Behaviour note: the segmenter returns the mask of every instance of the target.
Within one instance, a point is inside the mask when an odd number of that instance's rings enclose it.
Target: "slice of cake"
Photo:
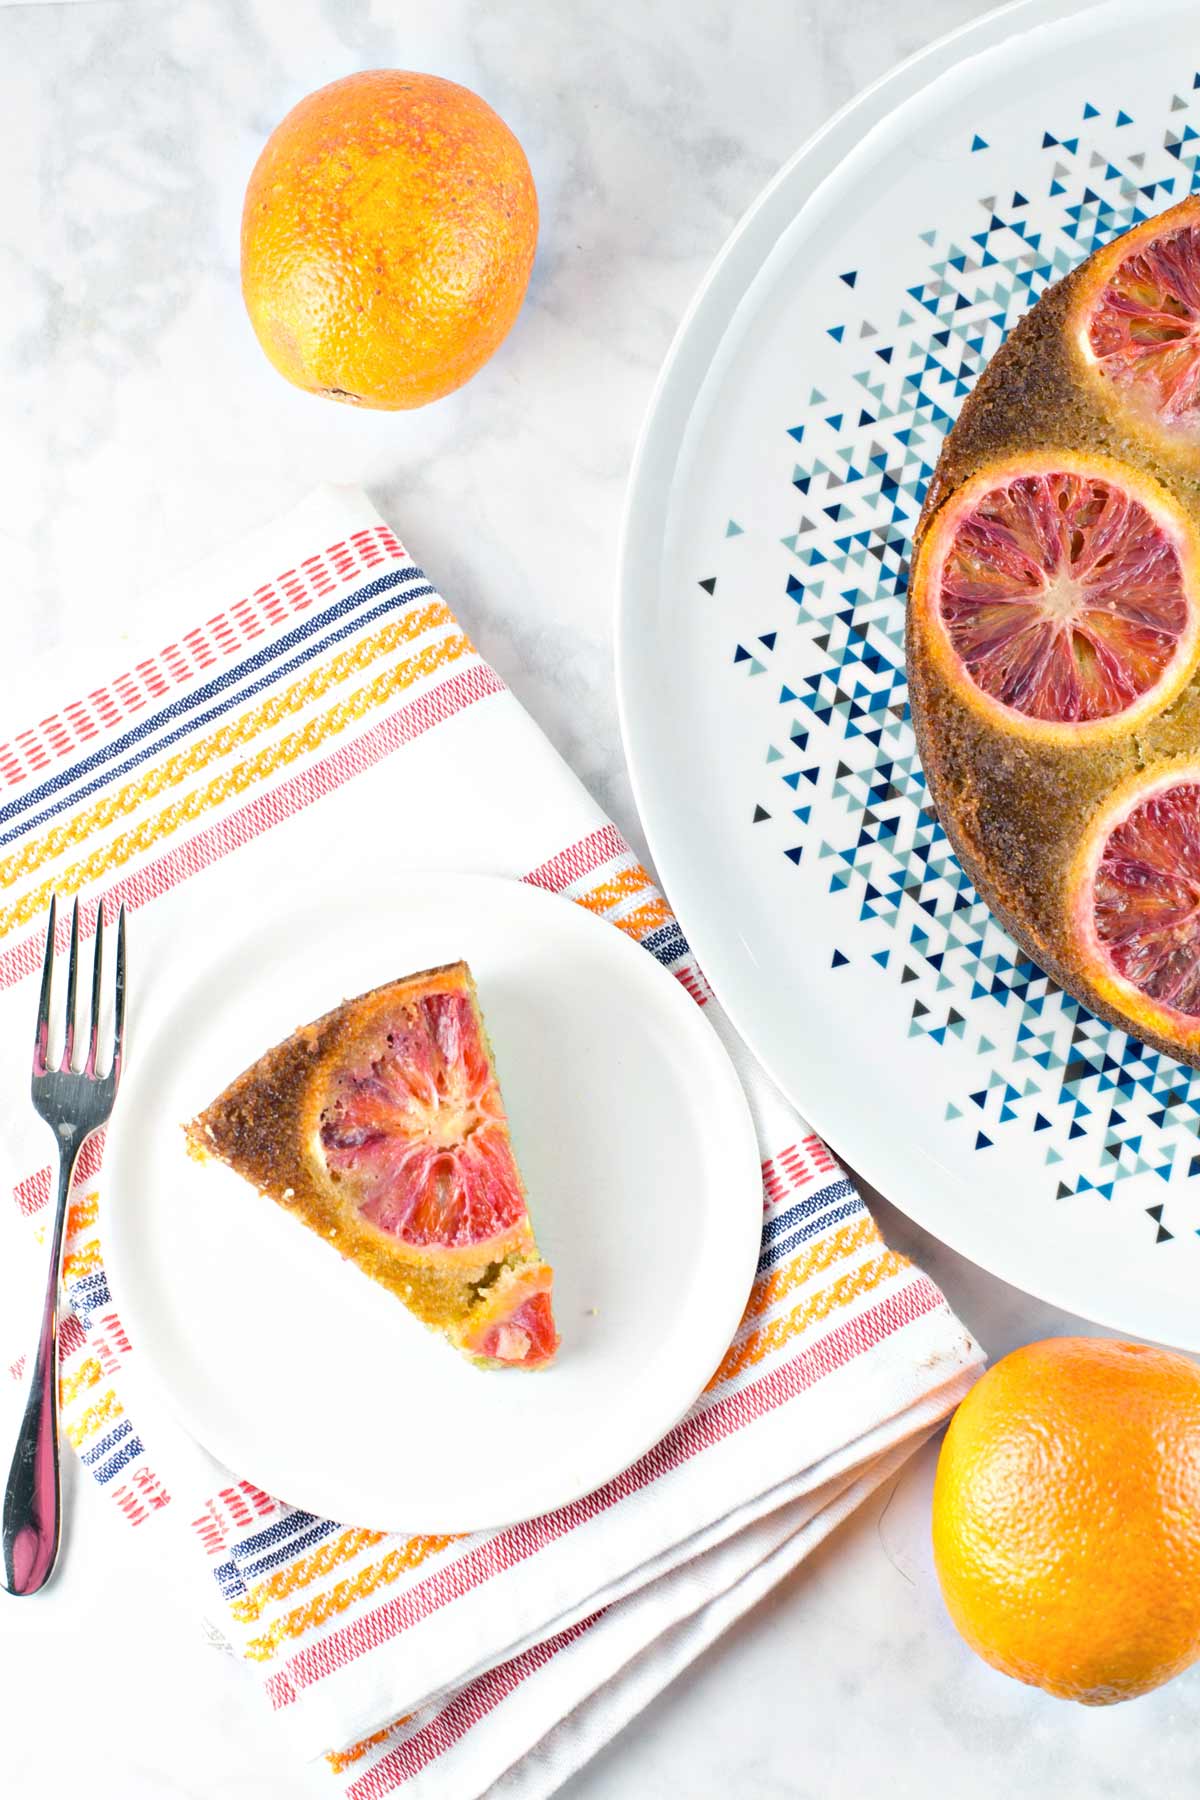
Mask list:
[[[538,1251],[470,968],[462,962],[393,981],[338,1007],[264,1054],[185,1129],[192,1155],[219,1158],[270,1198],[287,1208],[480,1366],[534,1368],[550,1362],[559,1344],[552,1308],[552,1271]]]

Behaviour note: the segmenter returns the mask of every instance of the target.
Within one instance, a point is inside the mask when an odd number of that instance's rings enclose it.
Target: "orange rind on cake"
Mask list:
[[[1101,1000],[1137,1024],[1138,1035],[1170,1038],[1178,1054],[1200,1055],[1200,755],[1193,761],[1172,761],[1152,772],[1131,774],[1100,806],[1082,835],[1067,885],[1074,905],[1068,925],[1080,960]]]
[[[986,464],[943,503],[923,537],[913,577],[910,628],[968,705],[997,727],[1047,742],[1091,742],[1125,732],[1172,701],[1195,671],[1200,634],[1200,564],[1194,527],[1158,482],[1105,456],[1042,451]]]
[[[1066,324],[1079,361],[1101,404],[1126,420],[1130,428],[1150,434],[1161,451],[1200,462],[1200,196],[1192,195],[1162,214],[1146,220],[1095,253],[1078,273]]]

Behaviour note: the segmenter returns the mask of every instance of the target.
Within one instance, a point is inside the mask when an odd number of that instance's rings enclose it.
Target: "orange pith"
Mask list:
[[[997,1669],[1060,1697],[1096,1706],[1134,1697],[1169,1679],[1200,1657],[1200,1368],[1180,1354],[1105,1340],[1063,1338],[1027,1346],[996,1363],[958,1408],[942,1448],[934,1489],[933,1540],[938,1577],[950,1616],[969,1645]]]
[[[512,326],[525,294],[537,245],[538,209],[532,177],[521,144],[492,108],[470,90],[430,75],[376,69],[347,77],[307,96],[286,116],[266,144],[247,187],[242,224],[242,279],[245,302],[262,347],[279,372],[300,388],[350,403],[386,409],[418,407],[459,387],[492,355]]]
[[[924,537],[914,571],[910,607],[932,653],[964,702],[1008,731],[1056,742],[1094,741],[1166,705],[1192,673],[1200,634],[1200,566],[1194,532],[1183,514],[1153,479],[1110,458],[1062,452],[1026,453],[983,468],[940,508]]]
[[[1081,279],[1072,311],[1073,336],[1083,366],[1107,404],[1133,428],[1146,431],[1160,444],[1192,457],[1200,454],[1200,196],[1190,196],[1160,216],[1148,220],[1098,254]]]

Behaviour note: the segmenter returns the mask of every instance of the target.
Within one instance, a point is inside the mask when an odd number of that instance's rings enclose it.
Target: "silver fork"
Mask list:
[[[97,1071],[103,944],[103,908],[97,910],[89,1040],[82,1070],[72,1069],[76,1035],[76,999],[79,950],[79,903],[73,907],[68,970],[64,1053],[58,1069],[47,1068],[51,987],[55,950],[56,904],[51,900],[36,1028],[31,1092],[35,1109],[55,1133],[59,1155],[58,1183],[51,1238],[48,1276],[39,1338],[22,1419],[6,1487],[0,1528],[3,1556],[0,1582],[13,1595],[34,1594],[48,1581],[57,1560],[61,1529],[61,1496],[58,1437],[58,1306],[68,1197],[78,1154],[90,1135],[109,1120],[120,1078],[125,1010],[125,906],[118,917],[112,1061],[105,1076]]]

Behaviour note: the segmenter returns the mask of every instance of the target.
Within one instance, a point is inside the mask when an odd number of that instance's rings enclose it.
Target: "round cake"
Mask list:
[[[1144,1041],[1200,1068],[1200,201],[1197,195],[1115,239],[1041,297],[988,365],[943,448],[918,526],[908,606],[907,659],[912,711],[932,804],[972,882],[1006,927],[1043,969],[1094,1011]]]

